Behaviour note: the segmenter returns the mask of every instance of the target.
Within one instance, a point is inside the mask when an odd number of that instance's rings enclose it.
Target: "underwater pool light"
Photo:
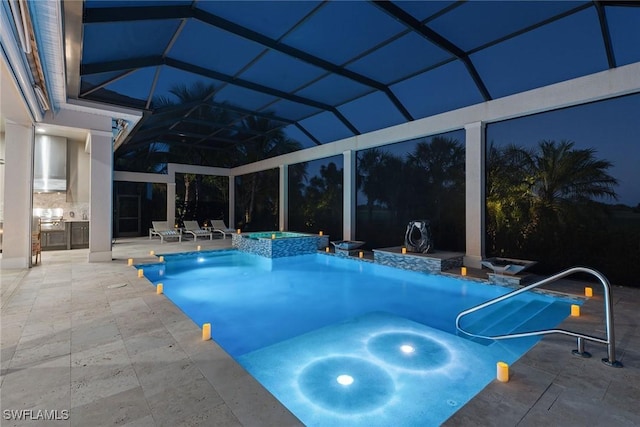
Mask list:
[[[406,354],[410,354],[415,352],[415,348],[413,346],[405,344],[406,345],[401,345],[400,348],[401,351]]]
[[[354,378],[352,376],[344,374],[337,376],[336,380],[338,383],[344,386],[348,386],[352,384],[354,382]]]

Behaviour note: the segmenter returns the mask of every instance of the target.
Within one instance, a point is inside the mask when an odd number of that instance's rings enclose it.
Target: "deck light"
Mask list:
[[[344,386],[348,386],[352,384],[354,382],[354,378],[352,376],[344,374],[337,376],[336,380],[338,383]]]
[[[461,274],[462,276],[466,276],[467,274],[467,268],[465,267],[461,267]]]
[[[144,277],[144,273],[143,269],[139,269],[137,270],[138,278],[142,278]]]
[[[323,236],[323,232],[321,229],[319,232],[319,236]]]
[[[585,296],[589,297],[593,297],[593,289],[590,287],[585,287]]]
[[[200,251],[201,250],[201,246],[199,244],[196,249],[198,250],[196,251]]]
[[[330,252],[330,248],[328,246],[325,248],[325,252],[328,253]]]
[[[164,263],[164,256],[159,256],[158,261],[162,263],[163,261]]]
[[[497,380],[501,382],[508,382],[509,380],[509,365],[504,362],[501,361],[497,362]]]
[[[406,254],[407,253],[407,249],[406,247],[402,247],[401,252],[402,254]]]
[[[271,235],[271,239],[275,239],[276,238],[276,234],[274,233],[272,234]]]
[[[149,253],[150,256],[154,256],[155,255],[155,251],[153,250],[152,249]]]
[[[571,304],[571,316],[574,317],[579,317],[580,315],[580,306],[578,305],[573,304],[572,306]]]
[[[237,230],[237,234],[241,234],[241,230],[239,227]]]
[[[202,339],[206,341],[211,339],[211,324],[209,323],[204,323],[202,329]]]
[[[130,266],[134,265],[133,264],[133,260],[134,262],[133,258],[129,258],[128,261],[127,265]]]
[[[364,257],[364,253],[363,251],[359,251],[359,258],[363,258]]]
[[[156,291],[158,295],[163,294],[163,283],[158,283],[156,286]]]

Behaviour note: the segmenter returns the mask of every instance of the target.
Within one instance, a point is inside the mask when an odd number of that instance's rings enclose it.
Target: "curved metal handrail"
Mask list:
[[[622,367],[622,364],[615,359],[615,339],[613,319],[613,310],[610,295],[610,285],[607,279],[599,272],[593,269],[584,267],[573,267],[534,283],[460,312],[456,318],[456,329],[469,336],[477,338],[497,340],[551,334],[557,333],[577,337],[578,339],[578,353],[582,355],[581,347],[583,347],[581,339],[585,339],[605,344],[608,346],[608,358],[601,359],[605,364],[615,367]],[[493,336],[487,336],[474,334],[464,330],[460,325],[460,319],[469,314],[500,302],[540,286],[556,281],[560,279],[579,272],[591,274],[597,278],[603,286],[604,290],[605,317],[606,323],[606,338],[601,338],[566,330],[562,329],[550,329]]]

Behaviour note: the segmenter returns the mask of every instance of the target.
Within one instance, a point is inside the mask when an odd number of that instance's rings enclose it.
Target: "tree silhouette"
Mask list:
[[[498,148],[491,145],[488,151],[487,211],[488,215],[487,227],[490,244],[488,248],[493,255],[514,256],[524,256],[537,259],[555,268],[591,260],[602,243],[596,236],[604,236],[603,230],[608,210],[602,199],[617,199],[614,188],[619,182],[607,172],[613,163],[597,158],[594,149],[576,149],[572,141],[544,141],[540,142],[536,148],[528,150],[514,145]]]
[[[247,133],[258,135],[245,142],[238,144],[236,148],[238,157],[242,159],[243,163],[250,163],[298,150],[302,148],[300,143],[287,137],[281,127],[279,123],[264,117],[249,116],[242,121]],[[273,174],[266,171],[245,175],[241,181],[242,185],[238,186],[238,200],[243,217],[242,221],[245,225],[254,221],[254,212],[259,204],[261,207],[272,206],[272,209],[260,209],[263,213],[274,216],[278,212],[273,212],[273,208],[277,209],[278,191],[278,173],[275,180],[272,178]],[[299,173],[294,176],[303,176]]]
[[[465,183],[464,166],[465,159],[464,146],[454,139],[438,136],[428,141],[410,141],[403,144],[415,144],[412,151],[403,157],[378,149],[369,149],[358,154],[358,178],[359,190],[366,198],[367,218],[359,217],[357,232],[361,239],[369,241],[375,246],[400,244],[408,221],[415,219],[427,219],[431,221],[433,232],[440,249],[460,250],[464,244],[464,187]],[[383,235],[376,231],[382,228],[387,231]],[[374,218],[373,210],[378,212]]]

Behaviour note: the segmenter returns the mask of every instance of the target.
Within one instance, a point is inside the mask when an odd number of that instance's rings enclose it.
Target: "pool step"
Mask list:
[[[475,334],[489,336],[503,335],[515,332],[525,332],[548,327],[548,322],[543,314],[547,310],[557,310],[553,303],[538,300],[528,301],[528,302],[513,300],[487,308],[487,313],[483,313],[483,316],[465,327],[465,330]],[[493,343],[495,341],[479,338],[472,338],[473,341],[486,345]],[[482,313],[481,309],[478,313]]]
[[[529,319],[523,322],[510,332],[517,333],[528,332],[537,330],[546,329],[550,327],[548,319],[551,318],[557,318],[559,314],[563,314],[568,315],[569,313],[565,304],[558,302],[555,302],[548,304],[537,313],[529,318]]]
[[[475,334],[481,334],[488,329],[497,323],[503,322],[503,319],[512,318],[514,314],[524,306],[525,302],[514,299],[509,301],[508,301],[485,308],[469,316],[471,318],[468,323],[463,323],[464,329]]]
[[[519,306],[521,307],[514,312],[510,312],[499,318],[496,318],[494,322],[478,333],[486,336],[501,335],[511,333],[517,330],[521,325],[525,324],[530,320],[538,317],[538,314],[551,304],[545,301],[534,300]]]

